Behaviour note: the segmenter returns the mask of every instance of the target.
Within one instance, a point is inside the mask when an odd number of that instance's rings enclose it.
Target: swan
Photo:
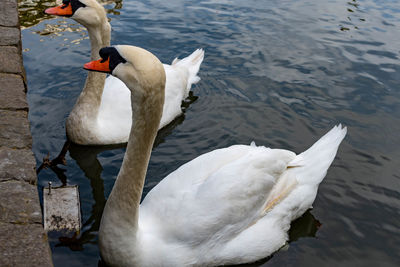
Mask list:
[[[306,151],[298,155],[288,150],[274,149],[254,145],[235,145],[205,153],[180,167],[166,177],[148,193],[140,204],[149,159],[163,109],[165,73],[161,63],[154,55],[143,49],[132,46],[119,45],[100,49],[101,59],[84,64],[84,69],[111,73],[123,81],[131,91],[132,110],[132,128],[121,168],[103,211],[99,232],[99,246],[102,259],[110,266],[213,266],[233,264],[250,263],[266,257],[283,246],[287,240],[291,221],[301,216],[312,204],[316,196],[319,183],[323,180],[341,142],[346,135],[347,129],[338,124]]]
[[[102,73],[90,72],[87,77],[85,85],[66,121],[66,132],[68,137],[72,142],[83,145],[103,145],[127,143],[132,121],[130,97],[130,90],[117,78],[110,76],[106,79],[106,74]],[[184,99],[188,97],[191,86],[200,80],[197,74],[204,57],[204,49],[197,49],[189,56],[180,60],[176,58],[171,65],[163,64],[166,74],[165,102],[163,108],[163,114],[158,129],[161,129],[182,113],[181,104]],[[63,0],[63,5],[44,10],[48,14],[70,17],[87,28],[91,44],[91,60],[98,59],[99,48],[110,45],[110,37],[111,27],[107,19],[105,8],[95,0]]]

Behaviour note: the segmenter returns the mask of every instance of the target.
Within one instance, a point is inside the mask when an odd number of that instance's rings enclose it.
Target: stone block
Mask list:
[[[17,7],[18,3],[18,0],[1,0],[0,7],[0,25],[3,26],[8,26],[15,27],[19,26],[18,11]]]
[[[23,181],[27,182],[31,184],[36,184],[37,180],[37,176],[35,170],[36,164],[34,156],[30,149],[13,149],[4,147],[0,147],[0,182],[3,181],[14,180]]]
[[[0,109],[23,109],[28,110],[28,104],[26,99],[25,88],[22,76],[14,74],[8,74],[0,73]]]
[[[19,28],[11,27],[4,27],[0,26],[0,37],[1,35],[0,42],[0,46],[15,46],[19,44],[20,38],[20,32]]]
[[[23,73],[22,58],[22,56],[18,48],[14,46],[0,46],[0,72],[9,73]]]
[[[42,220],[42,215],[41,208],[39,204],[39,198],[36,185],[32,185],[25,182],[15,181],[8,181],[4,182],[0,182],[0,221],[10,223],[19,224],[36,223],[41,224]]]
[[[21,149],[22,148],[31,148],[32,144],[32,138],[30,134],[29,124],[27,115],[27,111],[18,111],[0,110],[0,147],[4,147]]]
[[[25,225],[6,223],[0,222],[0,266],[9,267],[31,266],[34,267],[49,267],[53,266],[51,259],[51,254],[47,236],[44,232],[43,228],[41,224],[29,224]]]

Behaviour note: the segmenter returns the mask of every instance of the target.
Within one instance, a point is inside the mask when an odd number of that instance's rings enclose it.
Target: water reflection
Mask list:
[[[44,23],[44,25],[37,30],[32,31],[32,32],[42,36],[47,36],[50,38],[55,38],[64,36],[66,32],[73,32],[78,34],[72,39],[67,38],[69,37],[64,37],[63,41],[60,45],[63,47],[67,47],[71,45],[78,45],[84,40],[89,38],[86,29],[81,25],[67,18],[57,17],[57,23]],[[18,5],[21,29],[27,29],[32,27],[44,20],[54,18],[54,16],[46,14],[44,10],[50,7],[61,4],[63,0],[18,0]],[[119,11],[122,7],[123,0],[96,0],[104,5],[108,14],[119,15]],[[24,48],[23,52],[28,52],[31,48]],[[45,41],[42,38],[40,42]]]
[[[24,29],[33,26],[37,24],[41,21],[50,18],[51,16],[44,13],[45,9],[53,6],[57,2],[54,0],[18,0],[18,6],[20,21],[21,29]]]
[[[91,215],[89,217],[82,225],[83,232],[79,234],[75,233],[72,235],[62,235],[58,237],[59,243],[54,244],[57,248],[63,246],[68,247],[73,251],[78,251],[83,250],[84,244],[94,242],[97,237],[96,233],[99,228],[102,214],[106,200],[104,190],[104,183],[101,175],[103,168],[97,157],[99,153],[109,150],[125,147],[123,145],[119,145],[96,147],[90,147],[70,144],[69,149],[69,155],[75,160],[79,167],[83,172],[85,176],[89,179],[92,195],[94,202],[90,211],[84,211]]]
[[[85,176],[89,179],[92,195],[94,202],[92,208],[89,212],[90,216],[82,225],[82,233],[75,233],[53,232],[49,234],[52,239],[58,239],[59,243],[55,243],[55,247],[68,247],[73,251],[81,251],[86,243],[94,242],[94,239],[98,236],[94,233],[99,229],[102,212],[106,201],[104,191],[104,184],[101,175],[103,168],[97,157],[99,153],[110,150],[124,147],[124,144],[119,145],[96,147],[90,147],[77,145],[67,141],[64,145],[60,155],[69,152],[70,157],[75,160],[79,167],[83,172]],[[50,166],[51,170],[55,173],[64,186],[67,184],[67,176],[66,169],[55,166]],[[37,170],[40,171],[41,167]]]
[[[54,17],[44,13],[44,10],[50,7],[61,4],[62,0],[18,0],[18,6],[20,21],[21,29],[25,29],[34,26],[42,21]],[[119,11],[122,7],[123,0],[96,0],[106,6],[107,13],[116,15],[120,15]],[[49,34],[51,29],[47,29],[47,31]],[[60,30],[54,30],[53,28],[54,32],[59,32]]]

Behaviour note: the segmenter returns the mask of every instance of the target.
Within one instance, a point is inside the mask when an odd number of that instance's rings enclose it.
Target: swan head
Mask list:
[[[109,73],[123,81],[127,86],[131,90],[132,94],[149,95],[155,95],[157,92],[164,96],[164,90],[166,77],[163,65],[158,58],[148,51],[139,47],[124,45],[118,45],[114,46],[102,48],[99,52],[101,59],[89,62],[84,65],[84,69],[94,71]]]
[[[63,0],[62,5],[55,7],[46,9],[45,12],[46,14],[62,16],[69,17],[75,20],[86,27],[94,26],[99,25],[107,19],[105,10],[102,5],[95,0]]]

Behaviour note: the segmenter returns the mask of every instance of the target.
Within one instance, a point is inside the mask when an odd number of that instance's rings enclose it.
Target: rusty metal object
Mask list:
[[[51,183],[49,183],[49,187],[43,189],[44,221],[44,228],[46,231],[59,230],[69,230],[79,232],[81,228],[81,215],[79,195],[78,185],[72,186],[67,186],[55,188],[56,187],[51,187]]]

